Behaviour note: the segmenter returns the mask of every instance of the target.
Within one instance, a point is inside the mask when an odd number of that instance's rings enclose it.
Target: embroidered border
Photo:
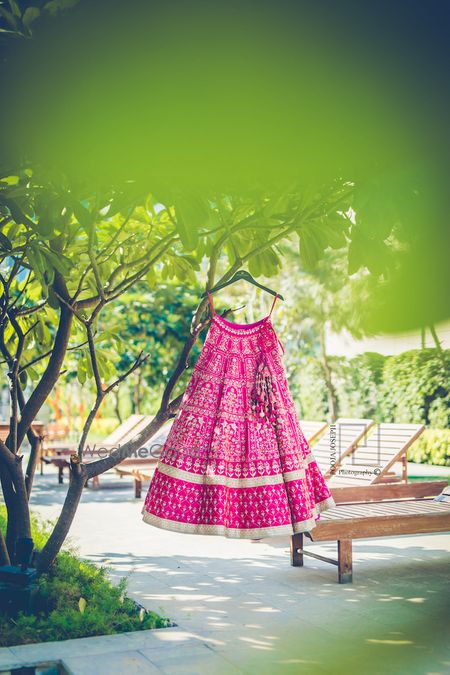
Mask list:
[[[247,529],[229,528],[224,525],[215,525],[188,523],[161,518],[145,511],[145,505],[142,509],[142,520],[146,523],[164,529],[182,533],[209,535],[220,535],[231,538],[253,539],[257,538],[275,536],[287,534],[291,535],[295,533],[309,531],[316,527],[317,522],[315,516],[326,509],[331,508],[335,505],[334,499],[330,497],[316,504],[312,510],[313,516],[306,520],[297,522],[293,524],[268,527]]]
[[[213,321],[216,321],[220,327],[222,329],[230,334],[235,335],[242,337],[250,335],[253,335],[261,330],[262,327],[270,323],[269,317],[265,317],[260,324],[256,326],[251,328],[244,327],[238,328],[240,327],[233,328],[223,321],[221,316],[217,314],[214,314]]]
[[[247,478],[235,478],[223,475],[219,475],[195,474],[164,463],[160,461],[157,468],[160,473],[174,478],[197,484],[216,485],[239,488],[252,487],[256,487],[264,485],[275,485],[300,479],[305,477],[306,473],[305,469],[300,469],[278,474]]]
[[[294,533],[309,531],[316,526],[316,516],[326,510],[336,507],[335,499],[331,496],[317,503],[313,508],[313,518],[306,521],[297,522],[293,524]],[[312,522],[312,526],[310,526],[311,520]]]

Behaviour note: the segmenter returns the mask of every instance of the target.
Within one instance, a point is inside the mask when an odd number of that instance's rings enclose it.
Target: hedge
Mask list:
[[[408,457],[409,461],[432,464],[450,467],[450,430],[434,429],[426,429],[417,442],[412,445],[408,452]]]

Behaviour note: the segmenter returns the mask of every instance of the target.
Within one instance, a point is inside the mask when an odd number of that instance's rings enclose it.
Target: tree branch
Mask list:
[[[46,400],[50,393],[59,376],[68,345],[70,336],[73,319],[73,313],[66,304],[61,304],[59,322],[51,355],[46,368],[42,376],[24,407],[22,414],[21,420],[18,426],[17,441],[19,448],[23,440],[28,429]],[[64,282],[60,276],[55,276],[55,289],[61,297],[67,297],[67,290]]]

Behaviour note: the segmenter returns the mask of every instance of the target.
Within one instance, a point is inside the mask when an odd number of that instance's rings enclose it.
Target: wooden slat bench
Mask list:
[[[140,498],[142,493],[142,486],[143,482],[150,481],[152,478],[158,462],[156,458],[151,464],[148,460],[142,460],[141,464],[138,463],[139,461],[132,464],[128,464],[125,462],[115,467],[115,471],[121,478],[125,476],[130,476],[134,478],[135,496],[136,498]]]
[[[363,488],[341,488],[331,491],[338,506],[321,514],[320,520],[311,532],[294,534],[291,538],[291,565],[302,566],[304,554],[337,565],[339,583],[347,583],[352,581],[352,539],[430,533],[450,531],[450,503],[436,501],[430,497],[437,495],[448,485],[447,481],[427,481],[418,483],[391,485],[374,485]],[[305,550],[304,544],[305,535],[312,541],[337,541],[338,559],[334,560]],[[393,493],[398,498],[392,499]]]
[[[104,458],[111,452],[116,450],[121,446],[138,435],[150,422],[152,418],[148,416],[133,414],[123,422],[110,434],[101,442],[88,443],[82,460],[87,463],[93,461]],[[70,469],[70,455],[78,450],[78,443],[54,445],[51,447],[52,455],[43,459],[47,464],[52,464],[58,468],[58,482],[63,483],[64,468]],[[99,477],[97,476],[92,481],[94,489],[99,487]]]

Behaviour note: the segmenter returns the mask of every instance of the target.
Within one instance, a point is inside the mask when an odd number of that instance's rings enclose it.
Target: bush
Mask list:
[[[84,561],[71,551],[61,551],[49,572],[39,577],[35,611],[33,615],[20,614],[13,619],[0,614],[0,647],[4,646],[92,636],[165,627],[172,624],[169,620],[136,605],[126,594],[126,579],[122,579],[116,587],[108,580],[108,567],[98,567],[92,563]],[[38,549],[47,538],[47,525],[33,518],[33,538]],[[4,506],[0,511],[0,526],[5,530],[6,516]]]
[[[450,427],[450,349],[440,353],[435,349],[409,350],[399,355],[385,357],[377,353],[367,352],[350,359],[343,357],[328,357],[338,401],[339,415],[343,417],[361,417],[372,418],[379,422],[418,423],[437,429],[446,429]],[[288,374],[290,389],[298,403],[301,417],[308,419],[328,419],[328,407],[327,392],[320,362],[315,358],[309,357],[293,363]]]
[[[408,351],[396,356],[389,357],[386,361],[383,371],[383,382],[381,388],[382,414],[384,422],[422,423],[432,427],[444,429],[450,427],[450,350],[446,350],[440,353],[435,349],[421,349]]]
[[[411,447],[408,452],[408,460],[419,463],[426,463],[450,467],[450,430],[434,429],[426,429],[419,439]]]
[[[328,415],[328,411],[327,392],[322,370],[318,361],[313,358],[307,358],[292,367],[288,366],[287,373],[289,381],[289,387],[298,402],[298,408],[300,417],[304,419],[317,420],[327,419]]]
[[[381,420],[380,386],[382,381],[383,369],[386,357],[374,352],[366,352],[349,360],[341,357],[330,358],[330,364],[335,375],[334,379],[339,405],[340,416],[347,417],[370,418]]]

